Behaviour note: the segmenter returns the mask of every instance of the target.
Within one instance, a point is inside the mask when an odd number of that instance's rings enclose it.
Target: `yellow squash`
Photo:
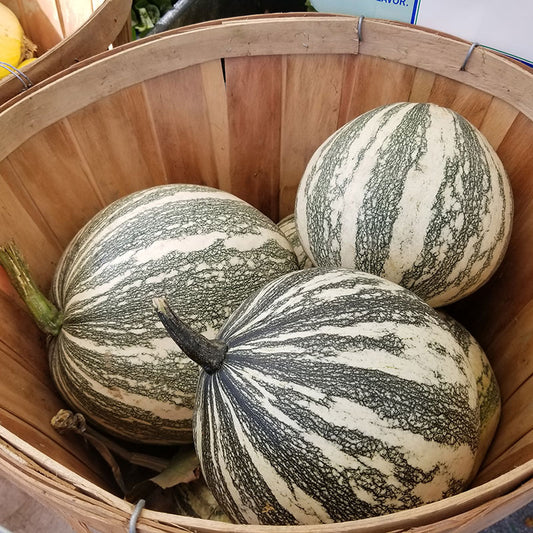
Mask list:
[[[16,15],[4,4],[0,3],[0,62],[6,63],[14,67],[19,67],[21,63],[33,56],[35,49],[35,45],[24,35],[24,31]],[[0,79],[10,73],[9,69],[4,68],[0,68]]]

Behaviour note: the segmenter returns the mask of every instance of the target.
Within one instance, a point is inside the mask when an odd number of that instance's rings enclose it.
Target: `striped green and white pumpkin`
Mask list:
[[[376,274],[410,289],[434,307],[454,302],[473,292],[488,280],[499,265],[506,250],[512,226],[513,198],[507,175],[500,158],[479,130],[453,110],[430,103],[411,103],[401,102],[375,108],[350,121],[334,133],[315,151],[306,168],[298,189],[295,208],[296,224],[303,247],[315,265],[352,268]]]
[[[346,269],[311,268],[290,273],[266,285],[242,304],[229,318],[214,341],[194,336],[163,299],[154,301],[158,313],[170,334],[187,354],[203,366],[193,422],[195,444],[205,480],[227,515],[236,522],[271,524],[310,524],[346,521],[385,514],[435,501],[463,491],[475,466],[480,440],[480,405],[474,369],[463,345],[441,316],[412,292],[378,276]]]
[[[279,221],[277,225],[291,245],[298,261],[299,268],[309,268],[314,266],[312,262],[304,250],[299,237],[296,225],[294,213],[293,213],[286,216]]]
[[[439,310],[439,315],[446,321],[450,330],[467,355],[476,380],[480,413],[480,438],[474,466],[472,473],[472,477],[477,473],[479,469],[496,432],[501,414],[501,396],[499,384],[489,361],[483,349],[478,342],[465,327],[445,312]]]
[[[275,223],[251,205],[231,194],[205,186],[182,184],[168,184],[136,192],[114,202],[95,215],[74,237],[60,259],[51,288],[51,300],[64,316],[59,333],[50,339],[49,360],[52,377],[60,393],[73,410],[81,412],[93,424],[116,436],[138,442],[165,444],[192,441],[191,421],[199,370],[168,337],[152,308],[152,298],[164,293],[196,331],[212,338],[233,310],[250,294],[269,281],[298,268],[290,245]]]

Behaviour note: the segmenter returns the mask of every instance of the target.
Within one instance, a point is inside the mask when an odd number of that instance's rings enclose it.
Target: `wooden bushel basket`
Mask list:
[[[131,6],[131,0],[2,0],[3,4],[10,8],[17,16],[26,34],[37,47],[36,60],[23,67],[20,72],[0,79],[0,105],[25,90],[30,86],[39,82],[79,61],[105,51],[113,42],[122,43],[130,41],[128,32]]]
[[[299,179],[311,154],[329,134],[353,117],[380,104],[401,101],[429,101],[455,109],[478,127],[495,147],[510,176],[515,196],[515,219],[511,242],[503,264],[489,283],[450,311],[476,336],[488,354],[498,378],[503,398],[503,414],[494,442],[473,485],[463,493],[422,507],[364,520],[324,526],[240,526],[143,509],[137,524],[138,532],[237,532],[282,533],[426,531],[479,531],[533,499],[533,84],[533,71],[501,55],[450,36],[399,23],[343,16],[310,14],[229,19],[175,30],[107,51],[44,82],[0,110],[0,240],[16,239],[41,287],[47,290],[59,255],[81,225],[106,204],[133,191],[166,182],[193,182],[218,187],[240,196],[276,220],[291,212]],[[50,419],[62,406],[48,375],[44,341],[0,269],[0,471],[12,481],[65,516],[78,531],[124,532],[135,507],[121,498],[78,438],[63,437],[50,427]]]

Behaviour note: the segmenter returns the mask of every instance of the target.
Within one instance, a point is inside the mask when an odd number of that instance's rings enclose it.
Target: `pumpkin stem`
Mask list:
[[[59,434],[65,434],[71,431],[81,436],[94,446],[106,460],[110,465],[113,461],[111,459],[113,452],[122,459],[132,464],[153,470],[157,472],[161,472],[168,468],[170,461],[166,459],[127,450],[116,442],[87,425],[85,417],[80,413],[75,413],[66,409],[61,409],[51,418],[51,425]],[[121,471],[117,467],[112,469],[117,473]]]
[[[207,373],[211,374],[217,371],[222,365],[228,348],[226,343],[217,339],[213,340],[208,339],[203,335],[194,331],[178,317],[170,307],[166,298],[153,298],[153,305],[160,319],[170,336],[187,356],[202,367]]]
[[[14,243],[9,243],[0,247],[0,264],[5,270],[14,288],[27,306],[33,317],[38,327],[45,333],[55,336],[59,333],[63,320],[63,315],[51,301],[40,291],[30,273],[29,268],[21,253]]]

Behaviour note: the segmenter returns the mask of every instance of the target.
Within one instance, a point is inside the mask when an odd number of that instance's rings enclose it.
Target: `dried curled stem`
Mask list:
[[[113,453],[132,464],[153,470],[157,472],[161,472],[167,468],[169,464],[168,460],[136,452],[131,452],[104,435],[87,425],[85,417],[80,413],[74,413],[70,410],[62,409],[51,419],[51,425],[61,434],[69,432],[75,433],[81,436],[98,451],[109,466],[118,485],[124,494],[128,492],[126,488],[120,468],[113,455]]]

